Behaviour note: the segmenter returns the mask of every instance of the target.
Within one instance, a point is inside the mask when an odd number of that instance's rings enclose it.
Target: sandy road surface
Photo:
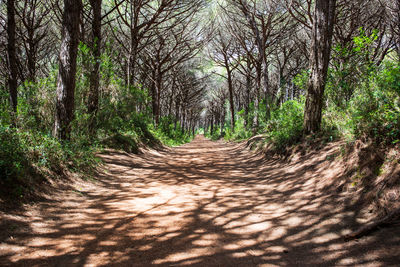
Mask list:
[[[245,149],[242,145],[208,141],[202,137],[197,137],[191,144],[159,152],[147,151],[142,156],[113,152],[101,155],[106,164],[104,173],[99,175],[97,183],[82,183],[78,189],[58,194],[52,199],[35,204],[19,214],[0,213],[0,265],[33,266],[269,266],[351,265],[390,266],[400,265],[400,230],[398,226],[383,229],[357,241],[344,242],[341,236],[349,231],[356,223],[354,216],[357,210],[345,209],[345,200],[339,195],[322,193],[321,180],[330,178],[317,158],[306,166],[301,162],[294,164],[285,164],[279,161],[266,159]]]

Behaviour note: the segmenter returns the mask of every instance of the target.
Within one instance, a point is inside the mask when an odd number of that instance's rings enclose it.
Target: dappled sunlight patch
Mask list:
[[[299,217],[295,216],[292,216],[286,219],[282,222],[283,224],[290,227],[291,226],[297,226],[303,223],[303,219]]]
[[[235,252],[231,254],[233,258],[245,258],[247,255],[247,253],[245,252]]]
[[[330,241],[336,240],[341,237],[338,234],[334,233],[317,233],[320,234],[320,235],[312,239],[311,241],[316,244],[322,244],[326,243]]]
[[[193,241],[192,244],[196,246],[203,247],[211,247],[216,246],[220,237],[218,234],[206,234],[201,236],[200,235],[199,239]]]
[[[278,239],[284,237],[287,233],[287,232],[286,228],[280,227],[273,226],[275,227],[271,228],[267,231],[261,235],[264,239],[269,240]]]
[[[376,245],[383,240],[396,249],[400,243],[400,234],[366,238],[347,245],[339,238],[360,220],[354,218],[355,210],[346,210],[344,198],[321,191],[321,184],[326,185],[333,174],[323,167],[335,166],[306,160],[286,162],[266,159],[245,150],[240,146],[222,142],[214,143],[201,139],[189,144],[162,152],[144,151],[142,155],[117,154],[105,156],[107,172],[101,174],[94,184],[78,185],[80,189],[43,202],[20,216],[2,216],[14,230],[4,231],[0,246],[0,263],[5,262],[28,266],[43,265],[47,262],[61,262],[66,265],[104,266],[108,265],[125,266],[146,266],[150,265],[179,266],[293,266],[302,264],[319,265],[328,262],[339,264],[349,262],[353,265],[374,263],[382,267],[386,262],[374,256],[383,251]],[[397,250],[391,254],[400,256]]]
[[[163,259],[159,259],[152,262],[154,264],[165,264],[169,263],[172,264],[175,262],[186,261],[190,261],[194,258],[202,257],[207,256],[211,256],[215,251],[214,249],[206,248],[191,248],[193,249],[189,249],[184,252],[180,252],[174,253],[173,252],[165,258]]]
[[[262,222],[258,223],[252,223],[247,225],[241,228],[242,232],[243,233],[256,233],[264,231],[268,229],[272,226],[271,223],[267,222]]]

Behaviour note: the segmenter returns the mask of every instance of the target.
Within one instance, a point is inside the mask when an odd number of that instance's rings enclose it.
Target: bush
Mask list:
[[[301,138],[303,129],[304,104],[295,100],[291,100],[284,103],[280,108],[276,110],[271,113],[271,119],[267,123],[266,130],[267,136],[267,140],[271,141],[274,145],[276,149],[281,149],[296,142]]]
[[[376,73],[372,73],[370,77],[359,87],[355,96],[352,101],[351,110],[351,121],[356,137],[366,135],[373,138],[379,142],[390,143],[396,143],[400,142],[400,69],[398,63],[385,62]]]
[[[12,180],[20,177],[23,173],[28,163],[28,161],[25,156],[26,152],[20,141],[16,130],[8,127],[0,126],[0,178],[2,183],[7,182],[7,183],[12,182]]]
[[[225,139],[228,140],[244,140],[250,138],[252,135],[252,131],[246,128],[244,122],[245,124],[245,119],[242,112],[239,112],[239,116],[237,116],[237,119],[235,125],[235,131],[232,133],[231,129],[229,128],[226,129]]]
[[[214,126],[213,132],[212,135],[210,131],[208,131],[205,135],[206,137],[210,139],[216,141],[214,140],[218,140],[223,137],[226,137],[225,131],[223,131],[223,135],[221,135],[221,128],[217,126]]]
[[[136,140],[135,135],[123,134],[118,133],[109,137],[102,141],[102,144],[108,147],[116,149],[122,150],[129,153],[138,153],[139,149],[138,145],[138,141]]]
[[[30,190],[34,183],[43,179],[50,173],[60,176],[67,169],[82,173],[90,171],[99,161],[95,156],[95,153],[98,149],[97,145],[89,146],[77,140],[61,143],[50,135],[36,130],[30,130],[11,128],[3,124],[0,128],[0,180],[2,195],[16,196],[21,197]]]
[[[177,123],[175,128],[175,123],[174,118],[167,116],[160,118],[159,126],[156,129],[153,124],[149,124],[148,126],[151,133],[164,144],[168,146],[175,146],[190,142],[193,137],[190,133],[183,130],[179,123]]]

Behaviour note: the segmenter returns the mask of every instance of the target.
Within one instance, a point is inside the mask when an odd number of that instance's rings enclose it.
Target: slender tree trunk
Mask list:
[[[233,133],[235,129],[235,116],[234,99],[233,94],[234,96],[233,87],[233,83],[232,78],[231,71],[229,68],[229,67],[226,62],[227,70],[228,81],[229,99],[230,106],[231,120],[231,129]]]
[[[153,120],[155,123],[156,119],[157,103],[157,94],[156,75],[156,71],[154,68],[152,71],[152,76],[150,88],[152,105],[152,110]]]
[[[214,132],[214,115],[213,114],[211,115],[210,124],[211,124],[210,135],[212,136]]]
[[[182,134],[184,134],[186,126],[186,110],[183,110],[183,114],[182,112],[183,116],[182,119],[181,130]]]
[[[335,14],[336,0],[316,0],[313,28],[312,31],[312,39],[310,57],[310,66],[311,72],[308,87],[304,118],[304,133],[307,134],[319,131],[322,117],[323,97],[325,86],[331,51],[331,47]]]
[[[262,78],[263,84],[262,82],[263,88],[263,90],[265,98],[266,116],[266,120],[269,120],[270,116],[272,99],[272,96],[269,83],[269,74],[268,65],[267,61],[265,57],[265,51],[261,54],[263,54],[262,65]]]
[[[270,119],[271,115],[271,105],[273,96],[272,95],[269,84],[268,66],[265,62],[264,64],[263,71],[263,86],[265,98],[265,117],[268,121]]]
[[[128,80],[129,86],[136,84],[135,83],[136,70],[135,68],[137,57],[137,52],[138,48],[137,45],[138,45],[135,37],[132,37],[131,45],[130,49],[129,62],[129,82]]]
[[[92,45],[92,49],[94,64],[93,64],[90,76],[90,86],[88,100],[88,114],[90,115],[89,130],[92,135],[94,134],[97,126],[97,113],[99,106],[99,92],[100,76],[101,54],[101,43],[102,39],[101,32],[101,8],[102,0],[89,0],[93,11],[92,32],[93,36]]]
[[[171,117],[172,117],[172,114],[173,102],[175,98],[175,76],[173,77],[172,86],[172,94],[171,92],[170,97],[168,105],[168,116]]]
[[[37,45],[34,40],[34,30],[33,28],[29,28],[27,32],[28,38],[27,42],[28,42],[27,56],[28,74],[28,79],[30,82],[34,82],[36,77],[36,54],[35,56],[36,51],[36,47]]]
[[[8,0],[7,3],[7,47],[9,70],[8,85],[9,89],[11,109],[12,111],[13,124],[15,125],[16,121],[17,105],[18,104],[17,99],[17,69],[16,46],[15,35],[16,29],[15,31],[16,26],[15,15],[15,0]]]
[[[177,128],[177,126],[179,119],[180,116],[179,111],[180,103],[179,98],[176,99],[175,108],[175,121],[174,130],[178,129]]]
[[[156,84],[156,88],[157,92],[156,95],[156,99],[155,104],[156,102],[155,111],[155,123],[157,127],[159,125],[161,110],[161,99],[162,81],[162,74],[160,70],[159,70],[157,75]]]
[[[396,44],[397,49],[398,59],[400,63],[400,0],[397,0],[396,2],[395,17],[396,15],[395,21],[396,19],[397,23],[395,23],[395,24],[397,35],[395,39],[397,40],[397,46]]]
[[[222,105],[222,109],[220,121],[220,136],[222,137],[224,133],[225,121],[225,112],[224,105]]]
[[[71,125],[74,115],[74,98],[76,79],[76,62],[79,39],[79,24],[82,5],[81,0],[64,0],[64,9],[62,21],[62,38],[59,59],[59,69],[56,94],[56,113],[54,129],[54,136],[62,140],[68,140],[70,137]]]
[[[247,68],[246,83],[246,87],[245,106],[245,120],[244,122],[245,124],[246,129],[248,125],[248,119],[250,102],[251,84],[251,63],[249,59],[247,61]]]
[[[253,132],[255,132],[258,130],[259,124],[259,112],[260,94],[261,86],[262,74],[262,70],[261,63],[257,62],[256,69],[256,94],[254,102],[254,111],[253,128]]]

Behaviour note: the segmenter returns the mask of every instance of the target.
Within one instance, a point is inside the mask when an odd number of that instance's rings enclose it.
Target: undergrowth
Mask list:
[[[19,88],[20,93],[15,126],[11,122],[13,121],[8,110],[9,103],[6,97],[0,97],[0,196],[13,200],[22,199],[30,194],[37,183],[48,178],[60,178],[69,174],[68,172],[80,173],[82,177],[88,177],[94,174],[95,168],[100,162],[95,154],[107,148],[122,150],[131,153],[137,153],[142,145],[153,147],[164,145],[177,145],[190,141],[191,137],[187,132],[183,133],[180,126],[175,129],[172,120],[162,118],[159,126],[155,128],[151,115],[151,110],[145,107],[139,112],[134,108],[140,103],[148,104],[149,98],[144,89],[132,86],[128,88],[119,81],[109,81],[108,88],[101,99],[100,108],[97,115],[96,132],[91,132],[88,127],[92,118],[86,113],[86,104],[84,100],[88,89],[86,81],[82,78],[77,81],[75,118],[72,124],[70,140],[60,141],[54,138],[51,131],[54,121],[55,103],[49,100],[55,98],[56,77],[55,73],[51,73],[47,78],[34,83],[26,83]]]
[[[308,82],[309,70],[304,70],[299,72],[291,82],[303,93],[291,100],[277,104],[271,108],[270,117],[266,117],[265,107],[264,103],[265,99],[261,102],[259,110],[254,110],[254,103],[251,103],[249,115],[245,118],[243,110],[236,113],[236,123],[234,131],[231,130],[229,120],[225,120],[224,139],[229,140],[243,140],[255,135],[262,135],[265,141],[273,145],[275,149],[282,150],[304,139],[316,138],[331,141],[341,138],[351,141],[361,138],[367,138],[378,144],[393,145],[400,143],[400,63],[397,55],[389,56],[382,62],[375,62],[372,57],[376,49],[377,32],[373,31],[369,35],[360,27],[360,35],[354,38],[352,45],[345,47],[338,45],[334,47],[323,101],[324,105],[321,127],[320,131],[307,137],[303,136],[303,126],[304,100]],[[220,129],[211,134],[209,129],[205,129],[206,136],[213,139],[221,137],[218,133]],[[259,121],[258,127],[253,127],[253,119],[258,113]]]

